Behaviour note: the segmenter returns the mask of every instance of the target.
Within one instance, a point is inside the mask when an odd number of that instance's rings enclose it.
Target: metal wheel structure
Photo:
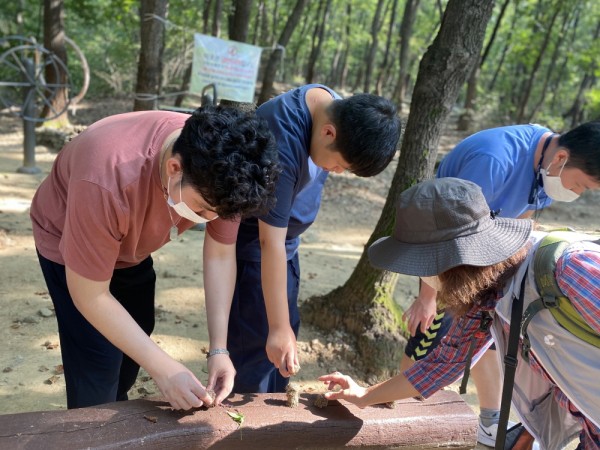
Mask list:
[[[41,122],[53,119],[64,113],[69,105],[70,101],[67,97],[65,104],[59,111],[52,106],[53,99],[64,89],[71,90],[70,75],[65,63],[53,53],[30,39],[17,36],[12,36],[7,38],[0,39],[0,47],[7,43],[16,43],[0,55],[0,103],[12,113],[30,122]],[[54,74],[56,79],[64,78],[66,83],[47,83],[45,72],[49,70]],[[40,118],[38,108],[45,106],[50,110],[50,116]]]
[[[33,174],[41,171],[35,164],[35,124],[54,119],[65,113],[69,106],[81,100],[85,94],[89,85],[89,67],[83,53],[73,41],[65,37],[65,42],[75,51],[84,72],[82,89],[75,97],[69,97],[72,90],[71,77],[65,62],[52,52],[40,45],[33,39],[20,36],[7,36],[0,39],[0,99],[0,105],[10,113],[23,118],[24,142],[24,164],[17,172]],[[53,106],[53,100],[66,91],[65,103],[58,109]],[[47,76],[56,80],[64,80],[64,82],[52,83],[47,82]],[[40,117],[40,113],[46,107],[46,117]]]

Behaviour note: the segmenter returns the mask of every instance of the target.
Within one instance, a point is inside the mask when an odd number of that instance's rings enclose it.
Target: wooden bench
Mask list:
[[[111,449],[124,448],[175,449],[315,449],[363,448],[428,449],[436,448],[471,449],[476,445],[477,418],[467,404],[454,391],[441,391],[426,401],[408,400],[397,403],[394,409],[378,406],[361,409],[345,402],[332,401],[323,409],[313,405],[314,394],[301,394],[298,406],[294,408],[286,406],[286,394],[249,394],[232,396],[222,406],[185,412],[174,411],[163,400],[137,400],[113,403],[83,409],[25,413],[0,416],[0,449],[71,449],[94,448]],[[243,414],[244,420],[240,427],[230,416],[227,412]]]

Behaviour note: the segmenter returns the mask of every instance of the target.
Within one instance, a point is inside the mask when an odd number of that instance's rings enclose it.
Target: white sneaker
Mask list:
[[[495,447],[496,438],[497,436],[498,424],[493,424],[488,427],[484,426],[480,419],[479,422],[477,437],[477,441],[481,444],[491,447]],[[509,421],[507,428],[508,429],[515,425],[515,422]]]

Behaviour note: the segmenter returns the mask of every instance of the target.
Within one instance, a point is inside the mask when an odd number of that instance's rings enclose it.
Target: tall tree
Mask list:
[[[418,107],[411,108],[401,148],[400,158],[384,208],[374,231],[366,245],[365,249],[379,237],[391,234],[394,223],[396,199],[400,192],[432,175],[440,136],[444,124],[455,102],[459,91],[480,55],[486,27],[492,12],[494,0],[449,0],[446,8],[438,35],[421,60],[412,100]],[[322,297],[314,297],[303,304],[302,311],[304,320],[326,330],[345,330],[354,340],[364,369],[375,375],[387,375],[397,369],[402,352],[400,329],[400,313],[393,299],[393,292],[397,279],[397,274],[375,269],[369,263],[366,251],[364,251],[354,271],[345,284]]]
[[[563,118],[570,118],[570,128],[572,128],[584,121],[584,115],[585,93],[593,87],[597,79],[596,73],[597,71],[597,64],[595,59],[591,59],[590,67],[586,72],[583,77],[573,103],[567,112],[563,114]],[[597,42],[600,37],[600,23],[599,21],[593,34],[593,41]]]
[[[516,26],[517,20],[520,16],[519,5],[519,0],[515,0],[514,5],[514,11],[512,20],[510,25],[509,30],[508,36],[504,38],[504,45],[500,57],[499,61],[495,65],[495,70],[487,90],[493,90],[495,86],[504,64],[506,58],[512,46],[513,34],[516,30]]]
[[[283,49],[287,46],[293,32],[300,20],[303,11],[309,0],[297,0],[292,13],[289,15],[283,30],[278,40],[277,45],[272,51],[264,71],[261,91],[257,102],[259,105],[267,101],[271,96],[278,65],[283,53]]]
[[[174,107],[181,107],[189,89],[192,73],[192,61],[190,60],[187,65],[183,75],[180,89],[180,93],[176,97],[174,103]],[[209,34],[210,11],[211,13],[212,0],[205,0],[204,5],[202,11],[202,26],[201,30],[202,34]]]
[[[502,6],[490,38],[486,46],[478,63],[474,67],[468,80],[463,112],[459,117],[457,124],[457,129],[460,131],[468,131],[472,126],[476,107],[477,89],[480,71],[490,53],[491,48],[494,42],[508,6],[511,0],[505,0]]]
[[[393,97],[398,105],[401,112],[402,108],[409,74],[409,60],[410,40],[416,15],[420,0],[406,0],[403,16],[400,27],[399,69],[399,74]]]
[[[168,0],[141,0],[140,16],[141,38],[141,43],[136,88],[136,96],[133,109],[135,111],[154,109],[155,105],[154,96],[160,95],[161,85],[162,57],[164,49],[165,27],[165,22],[168,6]]]
[[[312,83],[315,76],[315,68],[318,60],[321,54],[322,45],[324,40],[326,26],[332,1],[333,0],[321,0],[315,26],[315,31],[313,35],[312,45],[306,72],[306,83]]]
[[[549,45],[552,34],[554,29],[554,25],[564,5],[562,0],[557,0],[550,20],[546,27],[546,31],[541,45],[531,71],[524,85],[518,107],[516,118],[516,123],[522,123],[525,118],[525,111],[529,102],[531,95],[535,78],[540,67],[546,51]]]
[[[575,10],[570,9],[566,11],[566,18],[562,22],[554,47],[552,54],[549,59],[549,63],[546,71],[546,75],[542,84],[541,92],[537,101],[531,110],[526,121],[529,123],[533,122],[534,118],[545,101],[551,79],[558,71],[556,69],[556,65],[563,46],[567,41],[561,37],[566,35],[567,28],[570,22],[570,15]]]
[[[230,18],[229,35],[229,39],[232,40],[242,42],[247,42],[248,33],[251,14],[253,1],[251,0],[235,0],[234,3],[233,13]]]
[[[47,127],[59,128],[68,127],[70,124],[66,107],[68,103],[67,74],[62,70],[55,70],[57,66],[48,65],[45,69],[46,84],[55,85],[63,86],[55,89],[55,95],[48,99],[44,105],[41,113],[41,117],[52,118],[43,125]],[[49,50],[64,63],[66,68],[67,63],[67,53],[65,45],[64,18],[64,9],[63,0],[44,0],[44,47]],[[62,111],[65,111],[58,115],[56,115]]]
[[[389,68],[389,56],[392,45],[392,41],[393,33],[395,25],[396,17],[396,13],[398,4],[398,0],[392,0],[392,8],[389,25],[383,59],[380,65],[380,69],[378,77],[376,82],[376,86],[375,91],[377,95],[381,95],[383,91],[383,84],[385,79],[386,79]]]
[[[370,92],[372,75],[375,63],[375,57],[378,49],[379,41],[378,37],[382,22],[382,13],[385,2],[385,0],[378,0],[375,13],[371,25],[371,44],[368,49],[364,67],[365,67],[364,92]]]

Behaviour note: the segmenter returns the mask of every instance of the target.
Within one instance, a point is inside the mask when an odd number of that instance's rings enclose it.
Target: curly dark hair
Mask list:
[[[254,114],[229,107],[217,106],[204,106],[195,110],[185,124],[173,147],[173,154],[180,154],[183,175],[182,183],[193,187],[223,219],[232,218],[239,215],[243,217],[262,214],[272,207],[275,201],[275,186],[280,172],[276,142],[265,121]]]

